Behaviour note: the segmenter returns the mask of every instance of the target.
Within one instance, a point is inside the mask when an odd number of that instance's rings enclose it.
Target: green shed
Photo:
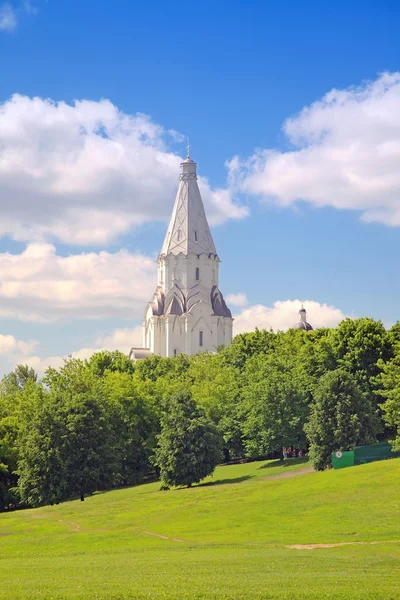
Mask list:
[[[386,442],[387,443],[381,443],[369,445],[359,446],[354,447],[354,465],[365,464],[371,462],[393,458],[400,457],[400,452],[393,452],[392,449],[391,444]]]
[[[337,451],[332,453],[332,465],[334,469],[338,469],[350,466],[364,464],[381,460],[400,457],[400,452],[393,451],[390,443],[386,442],[382,443],[354,447],[353,451]]]
[[[334,469],[339,469],[355,465],[354,464],[354,451],[337,451],[332,453],[332,465]]]

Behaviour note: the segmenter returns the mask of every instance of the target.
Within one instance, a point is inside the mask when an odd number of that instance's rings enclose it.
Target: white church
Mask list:
[[[157,260],[158,266],[158,283],[152,298],[146,308],[143,326],[143,348],[131,348],[130,358],[137,360],[157,354],[163,357],[172,357],[182,353],[191,355],[201,351],[215,351],[219,345],[228,346],[232,339],[233,317],[219,289],[219,259],[207,220],[197,180],[196,164],[189,156],[180,164],[180,181],[171,218],[163,246]],[[302,307],[299,312],[299,322],[293,327],[309,331],[313,328],[306,320],[306,310]]]
[[[181,353],[191,355],[201,351],[215,351],[219,345],[229,345],[232,339],[233,318],[218,287],[220,260],[217,253],[207,220],[197,180],[196,164],[189,156],[180,164],[180,180],[172,215],[162,249],[158,257],[158,283],[152,298],[146,308],[143,329],[143,348],[131,348],[130,357],[137,360],[155,354],[165,357],[175,356]]]

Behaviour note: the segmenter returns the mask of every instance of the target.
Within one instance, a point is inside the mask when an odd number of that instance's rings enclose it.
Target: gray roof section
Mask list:
[[[129,356],[130,359],[135,360],[140,360],[153,356],[153,354],[151,350],[147,348],[137,348],[133,347],[130,351]]]
[[[309,331],[313,330],[313,327],[307,322],[297,322],[293,328],[300,329],[307,331]]]
[[[204,207],[197,181],[196,164],[189,157],[181,163],[180,181],[171,218],[165,239],[161,251],[161,255],[171,254],[176,255],[182,253],[186,255],[193,253],[199,255],[204,253],[216,255],[216,250],[205,213]]]
[[[198,284],[194,286],[185,292],[175,284],[168,294],[166,299],[161,287],[157,287],[150,304],[154,316],[181,315],[189,312],[194,304],[201,300],[202,296],[202,287]],[[225,317],[232,318],[231,312],[227,306],[222,293],[217,286],[213,286],[210,293],[210,302],[214,315]]]

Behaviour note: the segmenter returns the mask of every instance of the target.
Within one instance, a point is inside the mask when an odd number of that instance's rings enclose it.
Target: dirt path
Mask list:
[[[159,534],[147,531],[143,531],[143,533],[149,535],[154,536],[159,538],[173,541],[181,543],[185,543],[185,540],[180,539],[176,538],[173,538]]]
[[[390,543],[399,543],[400,540],[379,540],[381,541],[363,542],[365,541],[352,542],[348,542],[321,544],[307,544],[303,545],[299,544],[293,545],[287,545],[286,548],[300,550],[309,550],[325,548],[329,548],[345,546],[354,545],[372,545]]]
[[[293,471],[286,472],[276,475],[267,476],[262,478],[262,480],[273,480],[284,479],[315,472],[313,468],[312,467],[308,467],[297,471]]]

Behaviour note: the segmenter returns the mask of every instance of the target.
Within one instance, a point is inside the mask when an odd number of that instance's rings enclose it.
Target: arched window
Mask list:
[[[181,239],[181,231],[182,230],[178,229],[177,234],[177,241],[179,242]]]
[[[194,233],[194,237],[196,242],[198,241],[197,232],[195,229]]]
[[[199,281],[200,277],[200,270],[197,266],[196,268],[196,280]]]
[[[202,347],[203,345],[203,331],[200,331],[199,334],[199,346]]]
[[[174,349],[174,357],[178,356],[177,355],[177,351],[178,350]]]

